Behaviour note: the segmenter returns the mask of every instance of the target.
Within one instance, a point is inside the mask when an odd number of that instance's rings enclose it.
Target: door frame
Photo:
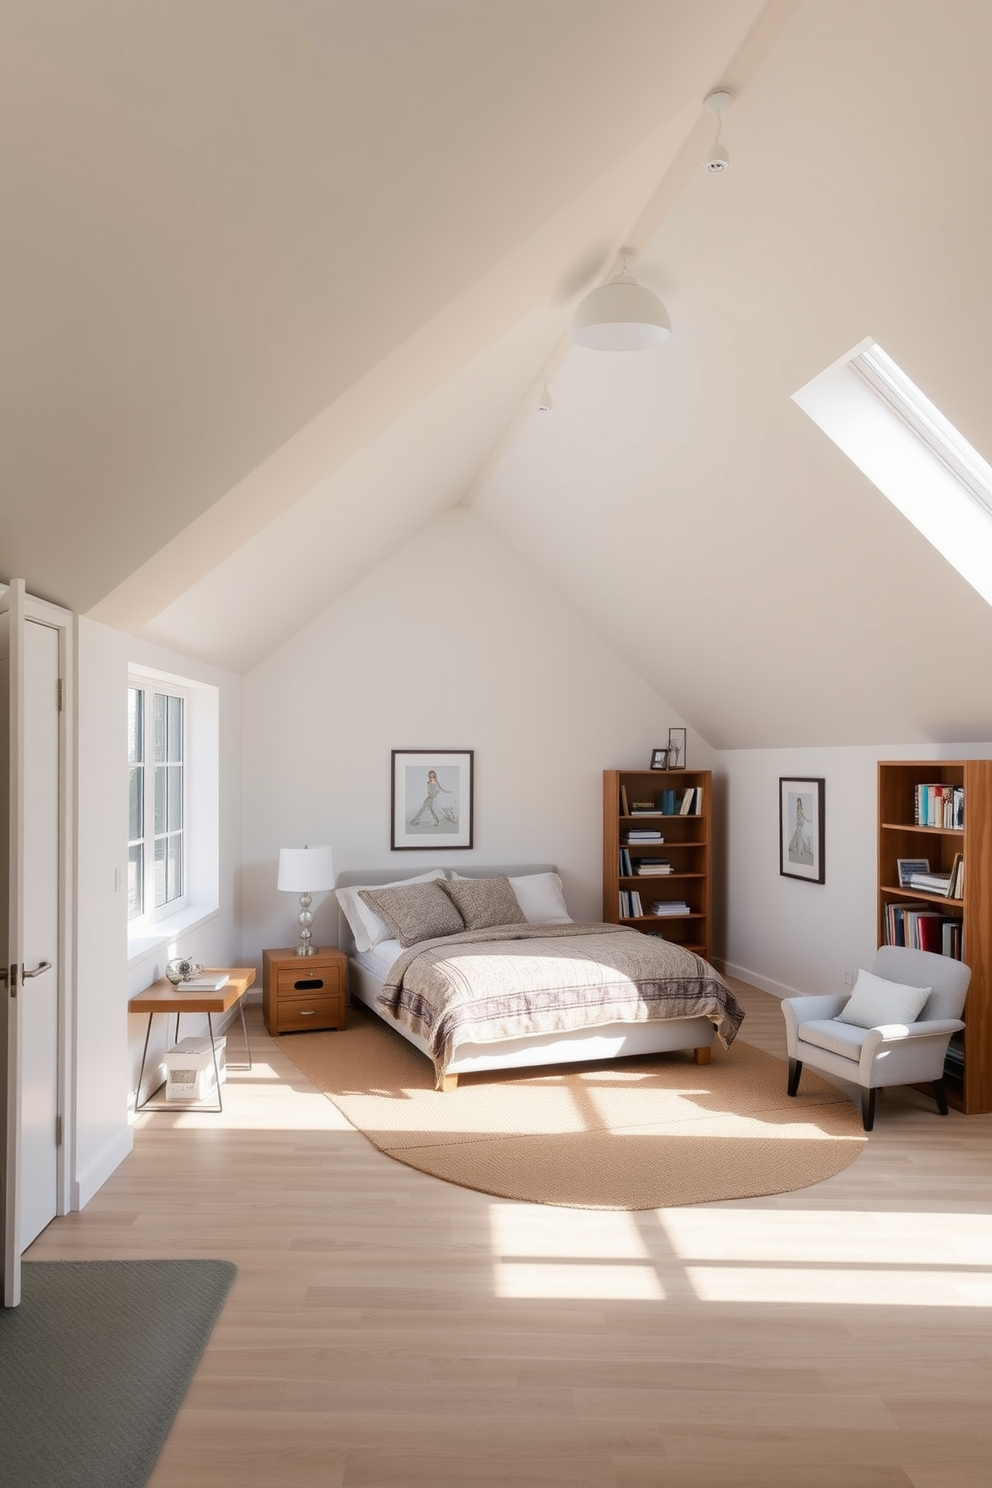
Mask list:
[[[27,622],[39,623],[57,632],[60,687],[59,728],[59,803],[58,927],[59,949],[57,989],[57,1087],[62,1140],[57,1149],[57,1215],[70,1213],[72,1176],[75,1166],[75,1105],[74,1101],[75,929],[74,898],[75,874],[74,846],[75,836],[75,617],[70,611],[27,593],[23,579],[11,579],[7,592],[0,595],[0,612],[9,611],[13,628]],[[20,661],[12,644],[11,687],[21,689]],[[12,766],[22,741],[11,739]]]

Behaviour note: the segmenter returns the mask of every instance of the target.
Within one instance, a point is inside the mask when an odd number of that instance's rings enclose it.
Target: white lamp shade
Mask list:
[[[302,894],[328,890],[334,888],[334,872],[331,848],[325,846],[297,848],[282,848],[280,852],[277,886],[279,890]]]
[[[644,350],[660,345],[671,336],[671,326],[666,307],[654,292],[638,283],[630,274],[624,271],[589,293],[579,305],[573,318],[571,334],[577,344],[591,349],[613,351]]]

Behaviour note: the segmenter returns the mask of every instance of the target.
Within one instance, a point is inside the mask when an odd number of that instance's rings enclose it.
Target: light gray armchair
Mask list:
[[[788,1095],[797,1095],[803,1064],[860,1086],[863,1128],[870,1132],[874,1123],[876,1088],[930,1082],[939,1112],[946,1116],[948,1109],[943,1082],[944,1060],[951,1035],[965,1028],[961,1018],[971,974],[970,968],[952,958],[933,953],[886,945],[879,949],[869,970],[875,976],[910,987],[933,988],[915,1023],[862,1028],[836,1019],[851,994],[783,999],[789,1061]]]

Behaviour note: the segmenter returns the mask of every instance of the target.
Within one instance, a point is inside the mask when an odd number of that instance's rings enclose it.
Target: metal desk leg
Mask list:
[[[223,1111],[222,1092],[212,1020],[212,1013],[207,1012],[209,1035],[210,1039],[218,1103],[216,1109],[219,1113]]]
[[[243,996],[238,1003],[246,1055],[246,1062],[239,1064],[233,1064],[228,1060],[228,1069],[234,1069],[251,1071],[252,1067],[252,1058],[244,1011],[245,997]]]
[[[135,1113],[141,1111],[150,1099],[150,1094],[143,1103],[140,1099],[142,1082],[144,1073],[152,1023],[154,1014],[150,1012],[148,1016],[148,1021],[136,1090]]]

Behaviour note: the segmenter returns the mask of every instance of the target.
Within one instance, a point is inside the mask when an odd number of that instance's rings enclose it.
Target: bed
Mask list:
[[[370,929],[369,905],[362,909],[361,891],[430,882],[455,875],[444,869],[346,871],[338,878],[338,897],[346,927],[341,943],[349,955],[350,997],[371,1009],[433,1062],[438,1090],[455,1089],[459,1075],[689,1050],[700,1065],[708,1062],[715,1037],[730,1045],[744,1013],[717,972],[700,958],[669,943],[619,926],[574,924],[568,917],[553,864],[467,866],[456,871],[458,882],[508,877],[526,918],[526,924],[464,930],[404,946],[381,925],[378,940]],[[577,995],[564,995],[557,981],[560,969],[583,985]],[[483,971],[483,1008],[468,988],[467,974],[477,977]],[[442,1001],[432,1005],[429,996],[440,973]],[[454,1007],[442,1005],[454,985]]]

